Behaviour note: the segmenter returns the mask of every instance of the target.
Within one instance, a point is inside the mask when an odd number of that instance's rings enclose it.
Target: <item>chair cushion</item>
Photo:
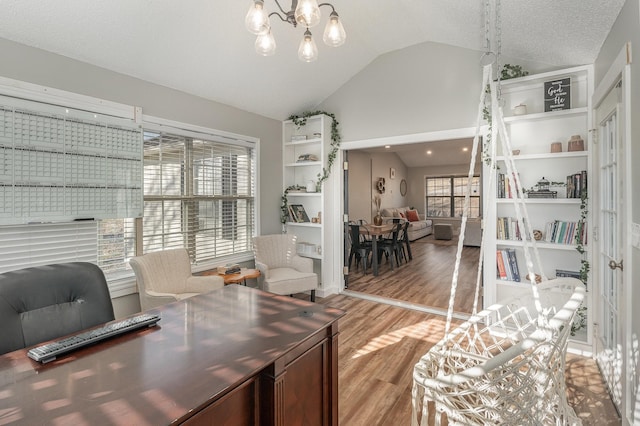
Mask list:
[[[292,294],[304,291],[316,289],[318,286],[317,274],[301,272],[291,268],[276,268],[269,270],[269,277],[264,279],[264,290],[274,293],[284,295]]]
[[[427,222],[428,221],[422,220],[420,221],[409,222],[409,228],[407,229],[414,231],[421,230],[431,225]]]

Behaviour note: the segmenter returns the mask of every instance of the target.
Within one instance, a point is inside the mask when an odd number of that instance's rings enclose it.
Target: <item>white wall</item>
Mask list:
[[[473,127],[475,123],[482,77],[480,61],[481,52],[431,42],[427,42],[385,54],[379,57],[324,101],[320,108],[335,113],[341,124],[344,142],[391,136]],[[518,63],[531,72],[540,72],[553,69],[546,65],[510,59],[505,57],[502,63]]]
[[[400,194],[400,181],[408,177],[407,168],[395,153],[371,153],[357,150],[348,152],[349,170],[349,184],[348,188],[349,198],[349,216],[350,220],[364,219],[371,222],[376,212],[373,199],[376,194],[381,196],[381,208],[404,206],[408,204],[407,197]],[[380,195],[376,188],[376,183],[380,177],[385,177],[385,192]],[[390,168],[395,168],[395,179],[390,178]]]
[[[368,222],[372,222],[372,191],[367,186],[372,179],[371,170],[371,158],[368,153],[360,151],[351,151],[347,153],[349,166],[348,173],[348,189],[349,199],[347,212],[350,220],[364,219]]]
[[[633,62],[631,66],[631,140],[626,142],[631,144],[631,164],[635,165],[640,163],[640,121],[637,116],[640,112],[640,50],[640,0],[627,0],[603,46],[594,65],[596,87],[626,42],[631,41]],[[624,294],[624,300],[630,300],[629,305],[633,307],[631,314],[631,332],[632,338],[637,346],[640,335],[640,313],[637,308],[640,304],[640,289],[637,285],[637,276],[635,270],[640,263],[640,250],[633,247],[629,258],[624,260],[625,272],[630,270],[632,294]],[[640,182],[640,168],[632,166],[627,179],[632,184],[631,211],[631,222],[640,223],[640,195],[634,183]],[[631,395],[629,410],[631,416],[623,420],[623,424],[632,424],[640,421],[640,392],[636,391],[636,395]],[[636,364],[634,370],[631,365],[623,373],[627,379],[636,383],[636,390],[640,381],[640,370]],[[638,351],[637,347],[633,348],[636,363],[638,363]],[[635,377],[631,376],[635,371]],[[627,416],[624,412],[623,418]]]
[[[402,179],[406,179],[407,175],[407,168],[395,153],[371,153],[372,175],[371,184],[370,188],[373,190],[375,184],[381,177],[385,178],[385,193],[379,194],[377,190],[373,191],[374,195],[378,194],[381,198],[381,208],[390,207],[397,207],[407,205],[407,197],[400,194],[399,186]],[[391,179],[390,172],[391,167],[395,169],[395,179]],[[371,205],[372,215],[375,215],[375,207]]]
[[[467,176],[468,174],[469,164],[460,164],[456,165],[449,165],[409,168],[409,181],[410,183],[408,193],[409,203],[417,208],[421,213],[425,213],[425,194],[424,187],[425,177],[450,176]],[[480,164],[475,168],[479,174],[481,170]]]

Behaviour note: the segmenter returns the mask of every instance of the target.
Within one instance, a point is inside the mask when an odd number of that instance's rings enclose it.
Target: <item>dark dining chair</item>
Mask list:
[[[408,228],[410,224],[409,221],[405,221],[402,228],[400,233],[398,239],[400,246],[402,255],[407,262],[413,259],[410,244],[408,233]]]
[[[367,241],[366,236],[360,233],[360,224],[349,224],[350,230],[350,239],[351,245],[348,266],[350,271],[352,262],[355,257],[357,266],[360,260],[363,264],[363,273],[366,274],[368,258],[372,251],[371,240]]]
[[[394,270],[394,259],[395,257],[395,262],[399,267],[400,249],[400,243],[398,237],[404,225],[403,223],[396,223],[387,237],[382,239],[377,242],[378,258],[378,263],[380,263],[383,253],[390,264],[391,270]]]

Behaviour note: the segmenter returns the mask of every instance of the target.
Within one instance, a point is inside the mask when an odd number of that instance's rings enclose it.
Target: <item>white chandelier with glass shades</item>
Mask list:
[[[334,47],[342,46],[346,39],[345,30],[333,5],[329,3],[322,3],[318,4],[317,0],[292,0],[290,11],[285,11],[281,6],[278,0],[274,0],[283,15],[276,11],[269,14],[264,10],[264,0],[253,0],[245,19],[245,25],[249,32],[257,35],[255,46],[256,52],[264,56],[274,55],[276,48],[276,43],[271,31],[270,17],[276,14],[283,22],[287,22],[295,27],[299,24],[306,28],[298,50],[298,58],[305,62],[311,62],[316,60],[318,56],[318,51],[310,29],[319,23],[321,18],[320,6],[330,6],[332,11],[324,31],[323,40],[327,45]]]

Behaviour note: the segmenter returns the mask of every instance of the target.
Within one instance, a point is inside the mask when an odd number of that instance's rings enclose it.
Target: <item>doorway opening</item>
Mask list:
[[[344,178],[344,211],[351,223],[373,223],[377,210],[375,199],[380,198],[380,211],[384,222],[406,221],[406,210],[415,210],[421,223],[426,229],[410,233],[409,242],[412,258],[400,256],[397,262],[381,253],[378,275],[374,274],[371,256],[365,272],[363,260],[357,255],[352,256],[349,266],[350,236],[345,228],[345,291],[351,295],[436,314],[446,315],[458,241],[461,215],[452,204],[456,203],[456,196],[460,195],[454,187],[466,188],[474,128],[450,132],[458,137],[447,138],[442,135],[415,135],[414,140],[402,143],[382,139],[343,144],[343,158],[349,163]],[[478,157],[475,172],[477,178],[476,193],[480,217],[468,220],[465,241],[471,243],[463,249],[456,308],[458,318],[466,318],[472,309],[478,264],[481,227],[481,161]],[[439,176],[446,185],[439,185],[428,202],[427,181]],[[449,235],[436,235],[436,227],[452,230]],[[469,237],[474,227],[478,235],[474,238]]]

